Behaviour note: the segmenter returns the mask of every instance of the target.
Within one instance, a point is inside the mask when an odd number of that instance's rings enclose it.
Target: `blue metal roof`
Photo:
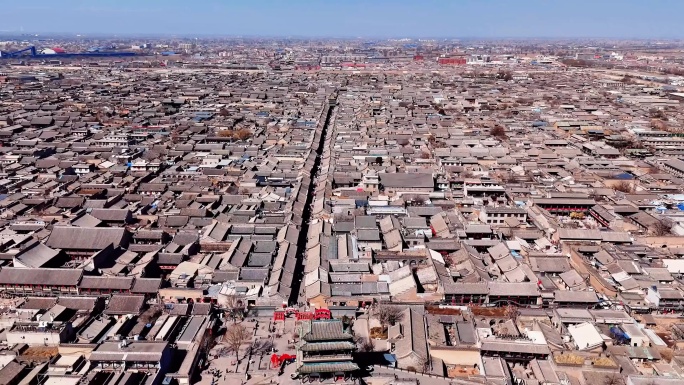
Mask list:
[[[623,173],[621,173],[614,176],[615,179],[624,180],[630,180],[634,179],[634,176],[632,174],[625,172]]]
[[[383,353],[383,357],[387,362],[391,363],[393,363],[397,362],[396,356],[394,354],[386,353],[384,355]]]

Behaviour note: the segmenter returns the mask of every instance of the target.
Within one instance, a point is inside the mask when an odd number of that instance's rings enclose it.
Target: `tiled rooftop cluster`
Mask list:
[[[215,338],[230,328],[236,307],[245,312],[255,338],[243,361],[230,364],[238,381],[247,373],[289,382],[268,362],[272,349],[255,353],[261,340],[286,341],[274,362],[295,360],[291,374],[313,380],[326,374],[347,381],[350,371],[376,383],[503,384],[599,384],[616,377],[630,384],[674,384],[684,381],[684,321],[684,212],[683,93],[648,76],[618,71],[612,54],[597,68],[577,68],[573,59],[539,56],[463,54],[438,57],[436,47],[415,53],[392,42],[374,52],[320,46],[282,50],[208,45],[206,63],[197,57],[203,46],[186,43],[161,66],[155,59],[0,66],[0,338],[0,383],[27,384],[45,377],[50,384],[192,383],[204,367],[221,358]],[[396,312],[392,322],[378,320],[388,308]],[[644,70],[630,65],[639,60],[627,55],[624,68]]]
[[[595,373],[584,365],[586,360],[604,360],[609,372],[629,369],[632,376],[668,369],[681,361],[657,358],[659,351],[675,348],[667,314],[680,314],[683,308],[681,218],[683,163],[679,160],[682,111],[677,98],[658,88],[639,84],[613,86],[591,71],[564,68],[551,71],[515,71],[511,81],[497,79],[497,71],[419,73],[385,73],[368,71],[355,74],[339,92],[332,122],[329,149],[324,153],[319,186],[326,200],[314,206],[309,230],[302,293],[308,304],[316,307],[367,308],[371,316],[381,301],[406,309],[398,336],[388,335],[388,344],[400,368],[412,370],[427,364],[433,374],[454,377],[472,376],[466,369],[478,365],[481,374],[494,377],[509,370],[506,362],[529,361],[534,373],[513,373],[526,381],[562,383],[572,377],[590,384]],[[562,370],[567,355],[578,361],[581,375]],[[474,347],[483,361],[465,359]],[[660,115],[665,115],[667,130],[658,130]],[[644,335],[643,340],[619,339],[633,334]]]
[[[65,344],[96,346],[89,361],[104,370],[115,361],[131,361],[130,366],[158,373],[149,378],[161,381],[168,370],[167,360],[177,351],[187,351],[187,361],[172,378],[190,378],[214,321],[216,307],[237,296],[245,307],[279,307],[298,300],[294,277],[300,262],[298,246],[316,153],[333,86],[312,74],[177,72],[153,73],[90,69],[67,71],[57,76],[58,69],[44,76],[14,77],[11,69],[0,85],[1,233],[0,289],[12,302],[4,308],[5,332],[0,342],[10,347],[20,343],[55,346]],[[194,334],[174,336],[173,330],[189,330]],[[145,363],[133,359],[138,349]],[[129,345],[116,348],[122,337]],[[15,352],[21,364],[23,352]]]

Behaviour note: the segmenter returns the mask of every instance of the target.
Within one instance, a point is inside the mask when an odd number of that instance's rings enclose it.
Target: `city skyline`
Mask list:
[[[163,2],[138,2],[129,0],[92,2],[79,0],[66,0],[55,3],[43,0],[2,5],[6,21],[1,32],[54,33],[90,35],[225,36],[263,37],[394,38],[595,38],[671,39],[684,37],[676,16],[684,9],[684,3],[671,0],[648,2],[628,0],[592,2],[583,0],[566,3],[537,0],[514,2],[500,0],[484,1],[458,1],[445,4],[437,1],[412,2],[383,0],[370,3],[361,1],[335,2],[290,1],[284,2],[269,0],[256,3],[228,3],[211,0],[197,4],[174,0]]]

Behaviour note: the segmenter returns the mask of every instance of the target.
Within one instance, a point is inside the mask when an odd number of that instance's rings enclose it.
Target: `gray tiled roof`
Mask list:
[[[46,245],[52,248],[59,249],[98,250],[98,251],[110,245],[117,246],[124,244],[126,239],[127,231],[122,228],[83,228],[77,227],[55,226],[48,239]]]
[[[301,338],[308,342],[327,341],[346,340],[350,340],[353,336],[343,330],[343,324],[341,320],[319,320],[315,321],[311,321],[311,330]]]
[[[79,282],[83,273],[82,270],[74,269],[18,268],[5,267],[0,270],[0,284],[5,285],[35,285],[58,286],[76,286]]]

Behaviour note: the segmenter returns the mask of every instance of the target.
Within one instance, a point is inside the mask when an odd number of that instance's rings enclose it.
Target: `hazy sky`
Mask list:
[[[610,37],[663,38],[684,37],[684,23],[680,22],[684,11],[684,0],[366,0],[162,0],[0,0],[1,31],[46,32],[63,32],[87,34],[171,34],[188,36],[212,34],[230,36],[410,37]]]

